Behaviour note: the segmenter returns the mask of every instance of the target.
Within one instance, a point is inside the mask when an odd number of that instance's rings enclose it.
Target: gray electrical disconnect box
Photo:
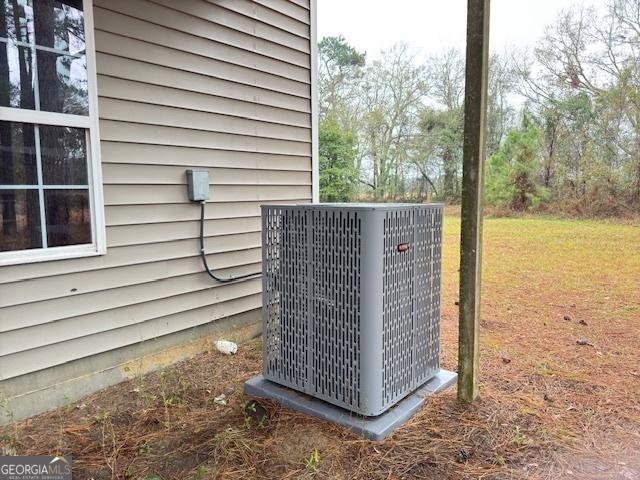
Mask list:
[[[443,206],[439,204],[420,205],[392,204],[311,204],[307,205],[262,205],[263,291],[263,375],[267,379],[365,416],[379,415],[424,384],[439,371],[440,290]]]
[[[190,201],[205,201],[209,199],[209,178],[208,171],[204,170],[192,170],[190,169],[186,171],[188,188],[188,197]]]

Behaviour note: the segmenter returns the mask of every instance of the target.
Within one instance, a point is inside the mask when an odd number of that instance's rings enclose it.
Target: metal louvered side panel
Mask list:
[[[434,207],[432,219],[433,220],[431,253],[432,257],[432,275],[430,313],[431,311],[429,331],[430,345],[431,347],[429,352],[431,356],[432,364],[435,373],[440,367],[440,346],[441,282],[442,258],[443,220],[443,211],[442,207]]]
[[[360,407],[360,288],[361,218],[357,212],[345,210],[316,210],[311,213],[313,219],[311,226],[312,234],[311,256],[313,274],[312,281],[313,286],[312,305],[313,343],[311,364],[313,375],[314,396],[355,411]]]
[[[440,265],[442,225],[442,210],[437,207],[430,207],[417,211],[415,249],[416,249],[415,298],[414,340],[415,350],[414,376],[417,387],[433,376],[439,368],[439,329],[440,307]]]
[[[264,350],[264,365],[263,369],[265,377],[280,383],[300,390],[304,389],[307,382],[307,350],[308,294],[307,283],[309,264],[307,256],[307,240],[308,228],[306,212],[302,209],[269,207],[263,210],[263,310],[264,328],[263,332]]]
[[[414,263],[415,249],[413,249],[415,212],[412,208],[386,211],[384,223],[383,300],[383,383],[382,402],[386,405],[394,403],[411,391],[415,384],[413,376],[413,359]],[[409,248],[403,252],[397,247],[402,244],[410,244]]]

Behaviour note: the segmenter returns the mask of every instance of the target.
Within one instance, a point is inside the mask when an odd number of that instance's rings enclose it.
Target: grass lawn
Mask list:
[[[75,404],[0,430],[0,442],[22,454],[73,453],[76,479],[144,478],[149,479],[223,478],[438,479],[482,478],[491,479],[534,478],[607,479],[640,480],[640,226],[604,222],[534,218],[487,219],[485,223],[482,319],[481,397],[473,406],[460,406],[455,399],[455,388],[430,400],[412,421],[384,442],[374,443],[356,437],[340,428],[265,403],[272,420],[262,428],[247,420],[243,412],[242,382],[260,370],[260,342],[256,340],[240,346],[237,356],[225,357],[213,351],[159,372],[107,389]],[[442,360],[444,368],[456,368],[459,217],[446,218],[442,308]],[[229,404],[216,404],[213,398],[224,393]]]

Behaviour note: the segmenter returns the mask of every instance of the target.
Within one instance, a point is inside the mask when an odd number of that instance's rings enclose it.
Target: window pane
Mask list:
[[[0,190],[0,251],[13,251],[40,248],[42,244],[38,190]]]
[[[40,98],[40,109],[46,111],[82,115],[88,115],[88,102],[87,79],[86,60],[84,56],[77,57],[38,50],[37,57],[38,78]]]
[[[34,128],[33,124],[28,124],[13,122],[0,121],[0,185],[33,185],[37,184],[37,177],[35,147]]]
[[[73,54],[85,52],[84,20],[81,1],[36,0],[34,5],[35,25],[36,44],[69,52]]]
[[[28,109],[34,109],[33,64],[33,56],[31,48],[19,46],[10,41],[8,42],[0,42],[0,106],[5,106]]]
[[[45,190],[45,202],[47,237],[48,247],[91,243],[91,223],[88,190]]]
[[[76,128],[40,125],[40,133],[41,155],[43,174],[43,184],[48,185],[88,185],[87,170],[86,139],[85,130]]]
[[[31,0],[0,0],[0,7],[2,7],[2,11],[0,11],[0,37],[21,41],[27,43],[33,43],[34,39],[33,34],[34,27],[33,18],[33,9]]]

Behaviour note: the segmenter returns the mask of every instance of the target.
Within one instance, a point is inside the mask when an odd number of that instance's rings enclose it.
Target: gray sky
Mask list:
[[[464,48],[467,0],[318,0],[318,37],[342,34],[350,44],[373,55],[381,48],[386,48],[399,41],[404,41],[424,54],[436,53],[450,46]],[[553,21],[558,11],[580,2],[574,0],[491,0],[491,50],[503,52],[505,48],[532,45],[543,34],[545,26]],[[603,0],[584,2],[590,5]]]

